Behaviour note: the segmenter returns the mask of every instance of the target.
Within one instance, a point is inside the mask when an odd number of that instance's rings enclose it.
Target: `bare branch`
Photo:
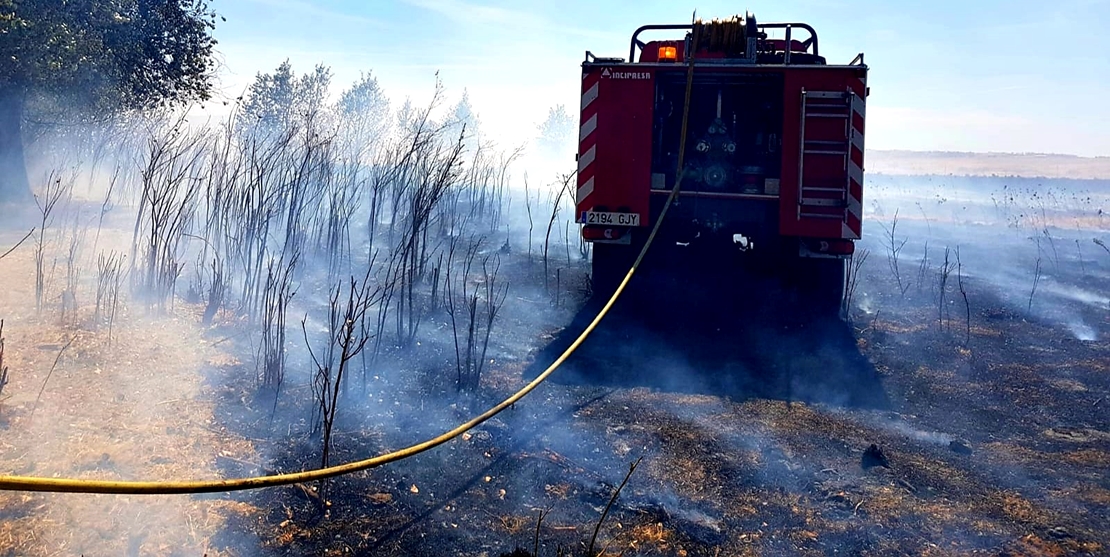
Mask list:
[[[23,238],[7,251],[0,255],[0,259],[2,259],[8,255],[13,252],[29,238],[34,234],[36,228],[32,228]]]

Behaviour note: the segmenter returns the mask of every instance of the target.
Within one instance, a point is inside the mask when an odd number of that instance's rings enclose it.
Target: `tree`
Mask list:
[[[268,127],[284,125],[291,114],[296,91],[296,81],[288,58],[279,65],[273,74],[256,74],[255,80],[250,86],[244,103],[243,112],[248,125],[252,126],[256,124]]]
[[[255,80],[250,86],[243,109],[245,118],[244,125],[251,126],[260,126],[266,130],[284,131],[291,125],[313,121],[324,110],[332,75],[330,68],[318,64],[312,72],[297,78],[288,59],[279,65],[273,74],[257,74]]]
[[[560,104],[549,109],[549,114],[547,118],[538,128],[539,132],[538,145],[540,152],[547,156],[558,157],[563,157],[574,154],[577,148],[573,141],[576,127],[574,119],[564,105]]]
[[[457,135],[465,131],[465,136],[463,140],[464,152],[473,154],[480,140],[479,122],[477,116],[473,111],[468,92],[464,89],[463,94],[460,100],[453,109],[450,124],[447,129],[450,135]]]
[[[360,156],[378,146],[381,136],[390,128],[389,113],[389,102],[376,79],[369,74],[361,74],[360,79],[348,89],[342,93],[337,104],[337,111],[346,132],[346,136],[352,151]]]
[[[295,115],[308,121],[312,120],[325,111],[332,78],[331,68],[318,63],[312,72],[301,76],[297,88],[297,94],[294,100]]]
[[[157,108],[208,99],[215,62],[213,58],[215,14],[208,9],[206,0],[0,0],[0,111],[0,200],[27,199],[30,193],[24,156],[23,126],[29,112],[46,105],[68,107],[66,116],[113,113],[121,110]]]

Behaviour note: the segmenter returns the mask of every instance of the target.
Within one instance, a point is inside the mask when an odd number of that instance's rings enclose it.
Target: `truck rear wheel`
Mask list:
[[[595,243],[592,246],[592,284],[593,293],[596,298],[606,299],[612,295],[631,267],[640,249],[634,245]]]
[[[837,258],[798,258],[794,270],[795,284],[799,291],[799,300],[805,308],[811,309],[814,314],[824,316],[838,315],[841,307],[845,287],[846,265],[845,260]]]

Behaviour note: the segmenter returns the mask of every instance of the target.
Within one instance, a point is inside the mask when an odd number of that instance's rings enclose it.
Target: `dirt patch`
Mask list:
[[[221,477],[215,465],[219,458],[253,459],[251,442],[229,434],[214,418],[210,390],[198,373],[206,359],[221,357],[219,350],[202,337],[193,308],[179,307],[169,316],[149,316],[123,308],[112,333],[92,325],[93,295],[78,297],[77,320],[61,322],[57,304],[49,304],[39,313],[35,309],[33,262],[30,250],[16,251],[0,264],[0,307],[5,308],[5,363],[10,369],[10,381],[0,411],[4,431],[0,446],[0,470],[20,475],[115,480],[151,479],[177,480]],[[212,544],[228,516],[256,513],[249,505],[224,499],[174,496],[101,496],[0,492],[0,507],[4,508],[0,529],[0,555],[230,555]],[[96,287],[86,281],[81,292],[94,292]],[[101,243],[118,240],[107,233]]]

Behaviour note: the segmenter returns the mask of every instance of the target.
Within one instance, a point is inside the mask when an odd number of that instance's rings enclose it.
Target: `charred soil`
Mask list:
[[[1110,543],[1101,525],[1107,523],[1110,493],[1105,482],[1110,425],[1100,408],[1108,391],[1108,343],[1075,340],[1066,330],[1020,317],[986,289],[969,281],[969,298],[975,301],[970,323],[954,317],[938,322],[932,299],[890,300],[896,311],[858,315],[853,323],[817,317],[749,289],[719,298],[720,277],[703,284],[686,280],[682,290],[660,290],[659,283],[674,278],[644,274],[586,343],[549,382],[512,409],[453,442],[403,462],[335,480],[325,487],[307,486],[242,494],[241,501],[266,511],[234,522],[225,539],[261,539],[263,554],[440,554],[471,555],[532,554],[538,538],[539,555],[583,555],[608,500],[634,460],[644,459],[604,521],[596,548],[615,555],[913,554],[944,555],[1035,555],[1100,554]],[[543,337],[528,360],[495,360],[477,395],[461,398],[436,376],[448,363],[447,348],[424,347],[422,362],[393,370],[348,410],[335,458],[344,461],[394,449],[445,430],[509,394],[551,362],[597,312],[597,301],[583,300],[570,325]],[[273,469],[296,470],[315,467],[319,447],[307,442],[271,441]],[[234,429],[250,429],[270,419],[269,402],[253,408],[240,396],[225,396]],[[876,272],[870,297],[899,297],[897,289]],[[887,466],[864,466],[871,444],[885,455]],[[530,315],[527,298],[517,297],[508,315]],[[504,352],[529,341],[519,338],[499,344]],[[511,328],[541,327],[525,319]]]
[[[939,310],[935,294],[903,295],[879,263],[865,268],[862,309],[846,321],[812,316],[766,289],[720,276],[704,280],[645,273],[562,370],[519,404],[454,441],[405,461],[320,484],[199,497],[148,498],[1,493],[0,554],[253,555],[476,555],[583,555],[614,491],[637,459],[643,459],[605,518],[594,549],[612,555],[894,555],[1099,555],[1110,546],[1104,525],[1110,522],[1109,314],[1085,309],[1097,340],[1079,340],[1065,325],[1026,316],[986,284],[965,277],[971,319],[958,292],[950,292]],[[29,252],[19,251],[3,261],[6,356],[13,377],[0,407],[4,472],[130,479],[229,477],[317,468],[321,441],[311,433],[314,412],[307,362],[293,361],[281,392],[260,391],[246,324],[222,314],[201,330],[203,306],[179,302],[169,318],[122,314],[119,342],[86,330],[89,305],[78,303],[78,327],[58,322],[57,311],[34,312]],[[366,376],[350,375],[335,427],[331,463],[345,462],[392,450],[443,432],[502,399],[551,362],[597,312],[598,303],[587,299],[582,268],[563,267],[559,297],[543,290],[540,263],[507,255],[501,275],[514,285],[494,334],[479,390],[456,393],[454,350],[443,309],[430,313],[418,345],[386,348]],[[1107,291],[1103,264],[1071,276],[1088,290]],[[49,380],[52,364],[66,342],[75,337]]]

